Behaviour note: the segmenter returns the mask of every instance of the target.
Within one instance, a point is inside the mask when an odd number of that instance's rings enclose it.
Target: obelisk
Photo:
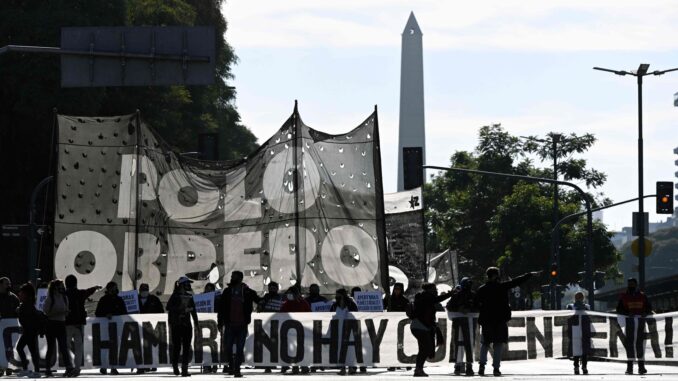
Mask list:
[[[402,35],[401,63],[400,102],[399,129],[398,165],[398,192],[418,186],[417,182],[423,181],[423,171],[418,170],[417,166],[425,163],[425,128],[423,72],[422,33],[413,12],[411,12]]]

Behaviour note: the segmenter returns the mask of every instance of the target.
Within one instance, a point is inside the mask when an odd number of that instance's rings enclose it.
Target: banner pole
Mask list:
[[[132,275],[132,284],[135,291],[137,288],[138,260],[139,245],[138,241],[139,233],[140,197],[140,171],[141,167],[140,162],[140,147],[141,137],[140,114],[140,110],[137,109],[135,114],[136,128],[136,139],[135,154],[136,158],[135,179],[135,229],[134,252],[134,272]]]
[[[295,286],[301,287],[301,276],[300,251],[301,249],[299,243],[299,202],[298,157],[298,146],[300,131],[299,127],[298,108],[297,99],[295,102],[293,117],[293,129],[294,127],[293,136],[294,140],[293,145],[293,170],[294,178],[293,176],[294,196],[294,218],[295,222],[294,245],[296,280]]]
[[[379,131],[378,112],[377,104],[374,108],[373,158],[375,165],[375,188],[376,226],[381,267],[380,271],[381,275],[381,282],[384,289],[384,294],[390,298],[389,260],[389,257],[386,245],[386,233],[385,220],[384,201],[383,182],[381,160],[380,137]]]

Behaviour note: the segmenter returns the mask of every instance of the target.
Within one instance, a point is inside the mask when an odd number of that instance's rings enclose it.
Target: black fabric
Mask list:
[[[376,111],[348,133],[330,135],[306,126],[296,110],[257,150],[241,160],[229,162],[195,160],[178,154],[136,115],[101,117],[58,116],[58,156],[57,160],[54,270],[58,278],[73,274],[81,285],[114,281],[124,289],[131,278],[151,284],[151,293],[172,294],[174,281],[184,274],[193,280],[195,289],[202,289],[209,281],[225,287],[231,272],[238,269],[246,274],[245,282],[258,293],[264,291],[269,281],[279,282],[284,288],[296,283],[305,290],[312,283],[318,284],[323,294],[328,294],[341,287],[359,286],[364,289],[387,291],[388,282],[378,124]],[[95,262],[78,253],[95,250]],[[93,241],[107,244],[91,247]]]
[[[386,297],[384,303],[386,307],[387,312],[407,312],[407,307],[410,302],[408,298],[402,295],[395,296],[391,295]]]
[[[191,346],[193,334],[193,329],[189,319],[188,324],[170,325],[171,339],[172,350],[171,355],[171,361],[172,365],[177,365],[181,354],[181,358],[182,368],[187,368],[190,363],[192,347]]]
[[[47,320],[46,339],[48,346],[46,357],[48,371],[51,367],[55,352],[55,346],[58,346],[60,357],[69,371],[72,367],[72,363],[66,341],[66,327],[65,323],[60,321]]]
[[[426,256],[424,246],[423,210],[419,210],[406,212],[385,214],[385,224],[388,247],[388,261],[390,267],[395,267],[407,276],[407,288],[404,294],[413,297],[421,285],[426,276]],[[393,278],[392,282],[402,282],[404,280]]]
[[[243,316],[245,324],[249,324],[251,321],[251,317],[253,310],[253,306],[261,301],[261,299],[256,292],[251,289],[245,284],[240,284],[235,286],[229,286],[222,292],[220,300],[220,309],[218,313],[218,325],[221,326],[228,325],[230,321],[231,293],[231,287],[243,287],[242,291],[243,295]]]
[[[468,313],[476,311],[476,296],[475,292],[470,289],[463,289],[453,294],[447,304],[446,309],[451,312]]]
[[[125,315],[127,314],[126,306],[124,300],[120,297],[116,295],[106,294],[99,301],[96,308],[95,313],[95,317],[103,317]]]
[[[511,317],[511,307],[509,304],[509,290],[523,283],[532,277],[532,273],[527,273],[505,282],[494,281],[488,282],[479,287],[476,293],[476,297],[479,313],[478,323],[482,326],[483,341],[486,343],[493,343],[497,342],[506,343],[508,340],[508,328],[507,323]]]
[[[86,323],[87,313],[85,309],[85,303],[87,299],[95,293],[97,289],[96,287],[91,287],[93,288],[85,289],[69,288],[66,290],[69,306],[69,312],[65,320],[66,325],[85,325]]]
[[[161,313],[165,312],[162,304],[160,300],[157,296],[149,294],[147,298],[146,303],[142,304],[140,297],[139,301],[140,313],[142,314]]]
[[[418,352],[416,356],[416,368],[422,369],[424,365],[427,358],[434,356],[435,352],[435,330],[423,330],[411,329],[412,334],[414,335],[417,341],[418,347]]]
[[[439,295],[435,295],[429,292],[423,291],[416,294],[414,302],[414,310],[413,310],[415,318],[422,322],[423,324],[432,329],[436,326],[436,305],[450,297],[451,293],[446,293]]]
[[[5,293],[0,293],[0,318],[17,318],[17,309],[19,306],[20,300],[13,292],[9,291]]]
[[[357,305],[353,299],[354,298],[348,297],[346,303],[347,306],[349,311],[354,312],[358,311],[358,309]],[[335,301],[330,308],[330,312],[335,312],[338,306],[338,305]]]
[[[21,365],[24,370],[26,370],[28,365],[28,361],[25,352],[25,347],[28,346],[29,351],[33,364],[35,372],[39,372],[39,367],[40,359],[38,347],[38,337],[36,332],[28,332],[24,331],[18,341],[16,345],[16,349],[19,355],[21,361]]]
[[[45,332],[46,315],[42,311],[38,311],[33,303],[21,303],[17,310],[19,322],[22,327],[22,331],[27,333],[36,335]]]
[[[191,317],[197,323],[198,319],[193,298],[193,294],[187,292],[183,290],[176,290],[171,296],[166,305],[166,310],[168,313],[168,321],[171,326],[191,326]]]

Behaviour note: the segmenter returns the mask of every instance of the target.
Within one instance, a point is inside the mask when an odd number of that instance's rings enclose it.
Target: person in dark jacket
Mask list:
[[[570,318],[572,326],[581,322],[581,336],[580,341],[577,346],[581,348],[575,348],[574,338],[570,338],[570,344],[572,355],[575,375],[579,375],[580,373],[579,369],[581,361],[582,372],[584,375],[588,374],[587,363],[588,354],[591,349],[591,323],[585,324],[583,319],[580,320],[581,316],[574,315]],[[575,292],[574,303],[567,304],[566,309],[576,311],[585,311],[590,310],[590,306],[584,302],[584,293],[581,291]],[[577,353],[576,349],[580,349],[580,353]]]
[[[178,361],[180,353],[182,362],[181,377],[189,377],[188,368],[191,358],[191,344],[193,336],[193,327],[191,323],[191,318],[197,327],[198,325],[198,318],[193,297],[192,287],[191,286],[192,282],[187,276],[181,276],[177,281],[174,291],[167,303],[166,308],[170,328],[172,347],[172,354],[171,358],[174,374],[179,375]]]
[[[12,287],[10,279],[6,277],[2,277],[0,280],[0,319],[5,318],[17,318],[17,309],[20,303],[19,299],[11,290]],[[10,368],[4,369],[0,367],[0,376],[4,375],[6,371],[8,375],[12,374]]]
[[[471,331],[467,320],[463,320],[453,319],[453,326],[452,343],[451,347],[455,348],[456,355],[454,373],[456,375],[461,375],[464,365],[464,355],[466,355],[465,372],[465,376],[474,376],[472,363],[473,357],[473,339],[475,336],[475,332]],[[446,307],[447,311],[464,314],[468,314],[476,311],[475,304],[475,293],[472,289],[472,282],[470,278],[464,277],[456,287]]]
[[[145,283],[139,284],[139,306],[141,314],[156,314],[165,312],[163,305],[159,298],[149,292],[149,285]]]
[[[346,289],[341,288],[336,290],[335,295],[335,300],[330,309],[331,312],[336,312],[332,319],[339,320],[339,326],[338,337],[342,338],[342,341],[346,339],[343,334],[343,328],[344,324],[343,321],[350,319],[354,319],[354,316],[350,313],[358,311],[357,305],[353,299],[348,294]],[[348,355],[344,359],[344,363],[340,365],[338,375],[346,375],[346,365],[351,362]],[[353,375],[356,373],[357,368],[354,366],[348,366],[348,374]]]
[[[508,342],[508,322],[511,318],[511,308],[508,294],[509,290],[518,286],[525,282],[532,277],[540,274],[542,272],[533,272],[524,274],[509,281],[500,282],[500,270],[496,267],[491,267],[486,270],[487,282],[477,289],[476,300],[479,312],[478,322],[481,327],[481,348],[478,375],[484,375],[484,371],[487,360],[487,354],[490,343],[493,348],[493,372],[494,376],[501,376],[500,367],[503,345]]]
[[[429,283],[422,284],[422,291],[415,295],[413,310],[414,318],[411,323],[410,330],[417,340],[418,346],[418,352],[416,358],[416,364],[414,372],[414,377],[428,377],[423,369],[426,359],[435,355],[435,349],[436,335],[438,329],[436,319],[436,305],[447,299],[451,296],[452,291],[439,295],[435,284]]]
[[[386,307],[387,312],[406,312],[409,304],[409,300],[404,294],[404,284],[399,282],[394,284],[392,294],[384,299],[386,299],[384,303]]]
[[[267,285],[268,292],[264,294],[264,295],[258,303],[256,311],[259,312],[279,312],[283,302],[283,296],[279,294],[279,283],[272,281]]]
[[[119,295],[119,290],[116,282],[110,282],[106,285],[105,294],[100,298],[95,311],[95,317],[105,317],[110,319],[114,316],[127,315],[127,309],[124,301]],[[113,368],[110,373],[112,375],[118,375],[119,373],[117,369]],[[107,368],[100,368],[100,374],[107,374]]]
[[[66,340],[67,346],[73,348],[74,358],[74,368],[73,375],[77,377],[80,373],[80,367],[83,362],[83,333],[87,315],[85,308],[85,303],[88,298],[101,288],[101,286],[95,286],[82,290],[77,288],[77,278],[73,275],[69,275],[65,279],[66,295],[68,299],[70,311],[66,317]]]
[[[18,377],[40,378],[39,367],[40,358],[38,346],[38,336],[41,332],[44,333],[44,327],[46,316],[35,308],[36,298],[35,289],[32,284],[29,282],[21,286],[19,296],[21,303],[17,310],[18,319],[22,329],[22,334],[16,345],[16,349],[19,355],[23,371],[18,374]],[[34,372],[28,372],[28,361],[24,350],[27,345],[28,347],[34,367]]]
[[[242,272],[237,270],[232,272],[231,276],[231,280],[227,288],[222,292],[220,306],[220,310],[218,314],[218,325],[223,328],[223,334],[225,338],[225,351],[227,360],[234,377],[243,377],[240,371],[240,367],[244,359],[244,346],[248,333],[247,329],[250,322],[253,306],[261,301],[261,299],[254,290],[250,289],[243,281],[244,276]],[[233,345],[236,346],[235,357],[233,351]]]
[[[158,297],[150,293],[149,289],[149,285],[146,283],[141,283],[138,288],[139,308],[139,314],[160,314],[165,312],[162,303]],[[155,371],[157,368],[137,368],[137,374],[143,374],[150,371]]]
[[[314,303],[323,302],[327,302],[328,300],[324,296],[320,295],[320,289],[319,285],[314,283],[309,286],[309,290],[308,295],[305,299],[311,306]]]
[[[627,289],[625,293],[621,295],[616,309],[618,314],[625,315],[631,318],[643,318],[648,315],[653,314],[652,307],[648,299],[644,293],[638,289],[638,281],[634,278],[627,279]],[[636,358],[638,362],[638,374],[645,375],[647,372],[644,361],[645,331],[644,327],[639,327],[638,331],[638,336],[634,342],[634,336],[627,333],[626,337],[628,341],[625,345],[628,349],[628,354],[626,374],[633,374],[633,358]],[[645,324],[644,320],[638,319],[639,326]]]

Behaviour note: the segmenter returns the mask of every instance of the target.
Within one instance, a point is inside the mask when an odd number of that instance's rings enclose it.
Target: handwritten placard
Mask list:
[[[140,311],[138,294],[138,290],[132,290],[128,291],[124,291],[117,294],[124,300],[127,311],[127,313],[139,313]]]

